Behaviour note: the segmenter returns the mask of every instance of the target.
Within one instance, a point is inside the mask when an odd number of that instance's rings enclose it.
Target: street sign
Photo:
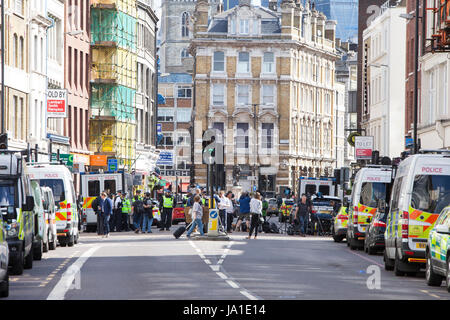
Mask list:
[[[64,165],[65,165],[71,169],[73,168],[73,154],[60,154],[59,157],[60,161],[62,161]],[[57,161],[57,155],[56,153],[52,153],[52,161]]]
[[[173,165],[173,151],[169,151],[161,150],[160,154],[159,155],[159,159],[158,159],[156,164],[159,166],[162,165]]]
[[[67,118],[67,89],[47,89],[47,118]]]
[[[256,176],[249,176],[248,175],[247,180],[253,181],[257,181],[258,179],[258,177]]]
[[[108,159],[108,163],[107,161],[108,167],[108,171],[117,171],[118,167],[118,160],[116,159]]]
[[[355,136],[355,156],[356,160],[362,160],[371,159],[372,157],[372,153],[374,142],[374,137],[372,136]]]
[[[254,187],[253,185],[253,191],[256,192],[257,188],[256,184]]]
[[[218,210],[216,209],[211,209],[209,210],[209,214],[208,231],[207,236],[217,236],[219,235],[218,220]]]
[[[163,124],[159,123],[157,125],[157,133],[161,133],[162,131],[162,125]]]

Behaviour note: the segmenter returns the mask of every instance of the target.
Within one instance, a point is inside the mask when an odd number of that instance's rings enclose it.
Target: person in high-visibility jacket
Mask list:
[[[129,231],[129,215],[131,212],[131,204],[130,199],[126,198],[127,194],[125,191],[122,195],[122,230]]]
[[[163,211],[161,217],[161,226],[160,231],[164,231],[164,227],[169,232],[170,228],[172,220],[172,213],[174,205],[174,197],[172,196],[170,191],[166,191],[165,195],[163,197]]]

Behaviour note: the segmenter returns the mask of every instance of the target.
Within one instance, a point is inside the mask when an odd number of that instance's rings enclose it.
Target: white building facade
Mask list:
[[[381,14],[372,21],[363,33],[363,51],[364,55],[363,72],[363,88],[365,88],[366,96],[363,100],[362,117],[362,128],[366,130],[365,135],[374,137],[374,150],[380,151],[380,156],[399,157],[405,148],[404,134],[405,112],[405,63],[403,63],[406,52],[406,43],[398,39],[403,39],[406,32],[406,20],[398,16],[407,11],[403,5],[393,8],[383,8]]]

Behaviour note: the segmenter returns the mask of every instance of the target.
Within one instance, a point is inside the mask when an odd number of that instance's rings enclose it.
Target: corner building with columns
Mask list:
[[[243,191],[252,191],[255,187],[270,196],[283,192],[287,187],[295,192],[297,179],[302,176],[316,177],[332,175],[335,161],[334,123],[333,107],[336,92],[334,76],[335,62],[339,57],[335,48],[336,21],[327,20],[325,15],[315,10],[314,5],[303,1],[283,0],[279,6],[276,1],[269,3],[269,8],[252,5],[250,0],[240,0],[238,6],[223,12],[221,6],[212,11],[207,0],[198,0],[196,4],[194,34],[189,50],[194,59],[194,85],[195,89],[194,110],[194,179],[196,184],[207,185],[207,165],[203,163],[202,136],[207,129],[218,129],[224,137],[224,175],[221,187],[230,190],[233,186],[240,185]],[[239,167],[240,175],[236,180],[236,167]],[[214,16],[208,16],[210,12],[215,12]]]

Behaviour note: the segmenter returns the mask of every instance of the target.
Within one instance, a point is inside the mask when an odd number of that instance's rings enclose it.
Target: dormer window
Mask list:
[[[240,28],[239,30],[240,34],[249,34],[249,20],[247,19],[241,19],[240,22]]]

